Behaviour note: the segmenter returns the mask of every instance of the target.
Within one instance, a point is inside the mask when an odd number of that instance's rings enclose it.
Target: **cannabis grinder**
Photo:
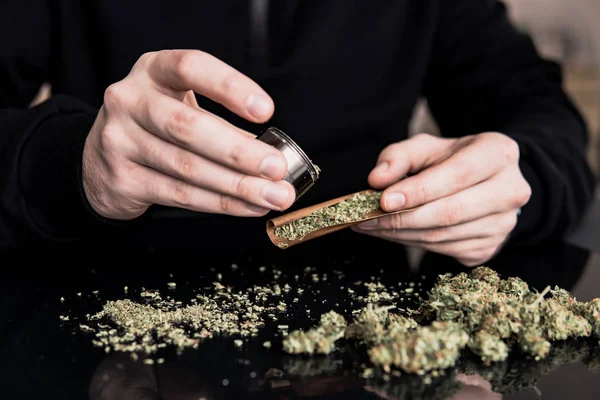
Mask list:
[[[288,169],[284,180],[290,183],[294,188],[296,192],[296,201],[312,187],[319,178],[320,170],[311,160],[301,148],[286,134],[282,131],[274,127],[269,127],[258,139],[278,149],[283,154],[287,161]]]

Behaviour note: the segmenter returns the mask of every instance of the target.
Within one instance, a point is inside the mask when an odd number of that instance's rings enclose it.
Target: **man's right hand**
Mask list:
[[[144,54],[134,66],[127,77],[109,87],[106,91],[103,105],[86,141],[83,153],[83,183],[86,196],[93,209],[102,216],[113,219],[132,219],[144,213],[150,205],[157,204],[202,212],[243,216],[263,216],[270,210],[283,210],[291,206],[295,199],[295,191],[290,184],[282,180],[287,170],[286,158],[278,150],[256,139],[253,135],[198,107],[194,93],[205,96],[251,122],[260,123],[267,121],[274,112],[273,101],[258,84],[218,59],[204,52],[192,50],[171,50]]]

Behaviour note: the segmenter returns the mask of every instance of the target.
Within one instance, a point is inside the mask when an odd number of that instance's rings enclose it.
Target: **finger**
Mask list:
[[[189,106],[171,97],[161,94],[156,94],[147,97],[134,106],[133,118],[141,127],[165,140],[215,162],[249,175],[262,177],[277,181],[283,179],[287,171],[287,162],[283,154],[272,146],[241,133],[238,129],[225,121],[201,110]]]
[[[386,230],[387,231],[380,231],[366,232],[368,235],[402,244],[408,247],[417,248],[449,256],[454,258],[458,258],[477,261],[491,258],[494,252],[502,242],[501,238],[495,237],[480,238],[465,240],[460,240],[437,243],[431,243],[419,241],[406,241],[396,239],[394,232]]]
[[[393,236],[396,240],[405,241],[429,243],[440,243],[461,240],[484,238],[500,235],[506,235],[511,232],[516,224],[516,213],[511,212],[491,215],[472,221],[456,225],[437,228],[415,229],[406,229],[384,230],[390,234],[393,230]],[[378,231],[383,232],[383,230]]]
[[[364,229],[428,229],[452,226],[476,220],[491,215],[511,211],[516,215],[521,199],[526,193],[521,194],[519,189],[509,183],[510,179],[496,177],[455,194],[426,204],[409,211],[390,215],[368,221],[359,226]]]
[[[272,99],[257,83],[224,62],[209,54],[198,50],[172,50],[157,52],[153,61],[149,65],[148,73],[153,80],[175,90],[182,91],[192,90],[224,106],[234,113],[251,121],[261,123],[267,121],[272,115],[274,111],[274,105]]]
[[[137,184],[129,185],[129,196],[149,204],[155,204],[201,212],[217,214],[224,214],[243,217],[253,217],[266,215],[268,210],[224,194],[220,194],[204,189],[196,187],[190,184],[159,172],[142,165],[138,165],[135,172]]]
[[[492,237],[494,238],[486,238],[458,241],[439,243],[429,243],[406,241],[400,241],[389,238],[386,239],[395,241],[408,247],[419,248],[432,252],[445,255],[456,259],[465,265],[470,266],[480,265],[493,257],[496,251],[502,242],[500,238]]]
[[[382,197],[382,206],[384,210],[391,211],[418,206],[459,192],[488,179],[504,169],[508,165],[516,164],[518,160],[518,145],[509,139],[499,138],[502,134],[494,136],[481,136],[462,147],[445,160],[412,176],[402,180],[386,189]]]
[[[141,132],[136,138],[138,148],[132,161],[152,168],[197,187],[207,189],[213,192],[225,194],[256,205],[262,207],[280,211],[289,207],[293,204],[295,197],[295,190],[290,184],[284,181],[276,182],[244,174],[198,156],[187,150],[176,146],[162,139],[147,132]]]
[[[183,102],[188,105],[195,108],[199,108],[199,104],[198,103],[194,92],[190,90],[191,91],[186,92]]]
[[[376,166],[370,174],[368,178],[369,183],[373,188],[383,189],[403,178],[409,174],[413,174],[448,157],[451,154],[453,141],[449,139],[440,138],[425,134],[420,134],[403,141],[395,143],[385,148],[380,154]]]

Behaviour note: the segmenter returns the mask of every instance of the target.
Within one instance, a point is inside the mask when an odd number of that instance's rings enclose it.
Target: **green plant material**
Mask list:
[[[526,282],[514,277],[503,279],[492,269],[480,266],[467,273],[441,275],[429,295],[416,312],[405,313],[394,312],[395,306],[377,306],[377,301],[398,301],[398,293],[390,294],[381,283],[367,283],[368,297],[357,296],[368,304],[364,307],[354,311],[355,319],[345,328],[338,324],[343,333],[336,329],[336,339],[342,336],[348,340],[366,346],[371,363],[387,372],[397,368],[405,372],[423,374],[453,366],[460,355],[460,351],[466,346],[486,365],[503,361],[507,359],[513,346],[517,346],[526,354],[538,361],[547,357],[551,349],[551,343],[573,338],[587,337],[600,329],[600,300],[583,303],[577,302],[566,290],[547,288],[540,293],[530,289]],[[332,352],[335,347],[335,340],[329,340],[320,327],[307,332],[297,331],[290,334],[292,339],[284,348],[287,352],[294,353]]]
[[[332,226],[354,222],[360,220],[370,213],[379,209],[382,192],[371,192],[367,193],[358,193],[351,197],[336,204],[315,211],[309,215],[275,228],[274,232],[276,236],[287,239],[291,241],[300,239],[312,232],[320,229]]]
[[[600,299],[597,298],[583,304],[580,309],[581,314],[589,321],[593,330],[595,336],[600,337]]]
[[[471,351],[480,357],[483,362],[487,365],[491,364],[493,362],[504,361],[508,356],[508,347],[504,341],[500,337],[491,334],[483,330],[481,330],[474,335],[470,340],[468,346]]]
[[[449,321],[434,321],[430,326],[419,326],[414,330],[403,332],[398,332],[392,336],[384,338],[380,344],[373,347],[368,351],[370,360],[373,364],[382,367],[387,373],[392,366],[399,368],[408,373],[424,374],[429,371],[447,368],[454,365],[459,358],[461,350],[466,346],[469,340],[469,335],[459,324]]]
[[[283,340],[283,347],[284,351],[290,354],[328,354],[335,350],[335,342],[344,336],[344,331],[347,324],[343,316],[332,311],[322,315],[320,319],[320,324],[315,328],[305,331],[298,330],[290,332]]]
[[[593,330],[588,320],[593,319],[588,313],[584,316],[585,305],[580,304],[567,292],[558,288],[551,291],[549,287],[541,293],[531,291],[527,284],[518,278],[501,279],[496,272],[486,267],[478,267],[469,274],[461,273],[455,276],[445,275],[441,276],[437,284],[431,291],[429,297],[421,306],[420,311],[430,318],[439,320],[456,321],[472,336],[470,348],[486,362],[503,360],[507,356],[502,339],[518,343],[523,351],[537,359],[545,358],[550,350],[550,342],[589,336]],[[551,298],[544,298],[547,292],[551,292]]]
[[[215,281],[213,292],[196,296],[189,305],[185,305],[172,299],[163,299],[159,292],[147,290],[141,293],[144,304],[130,299],[108,301],[98,313],[87,317],[89,323],[80,325],[80,330],[94,335],[93,345],[104,348],[106,352],[119,351],[152,355],[162,348],[173,345],[179,353],[186,348],[197,348],[201,341],[217,336],[227,336],[250,337],[256,336],[265,323],[265,315],[274,315],[285,310],[279,299],[280,292],[277,285],[270,287],[255,286],[246,292],[233,293],[230,289]]]
[[[376,307],[372,304],[368,304],[367,306],[358,311],[357,315],[354,320],[345,331],[345,338],[347,339],[361,341],[369,345],[375,344],[379,343],[387,331],[386,326],[389,307]]]
[[[364,343],[370,346],[379,344],[387,337],[393,337],[397,334],[406,332],[417,327],[417,322],[412,318],[397,314],[390,314],[388,311],[396,307],[392,306],[384,307],[377,307],[372,304],[368,304],[367,306],[361,309],[354,321],[349,325],[345,332],[345,338],[351,340],[356,340]]]
[[[591,335],[591,324],[583,317],[575,314],[566,307],[552,299],[548,299],[540,303],[540,309],[541,317],[544,323],[542,324],[544,336],[551,341],[565,340],[569,338],[587,337]]]
[[[520,347],[522,351],[534,357],[534,359],[539,360],[545,358],[549,354],[551,347],[551,343],[547,340],[545,338],[541,329],[534,327],[529,327],[522,331],[518,338]]]

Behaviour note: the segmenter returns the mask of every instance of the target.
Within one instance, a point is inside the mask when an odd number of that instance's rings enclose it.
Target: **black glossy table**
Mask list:
[[[329,271],[330,280],[315,283],[303,271],[302,264],[277,260],[276,268],[282,271],[281,281],[305,288],[305,293],[279,320],[267,323],[258,335],[239,349],[234,346],[232,337],[207,340],[196,350],[186,350],[179,356],[173,351],[165,350],[163,364],[146,365],[123,354],[105,352],[91,344],[91,338],[76,329],[77,320],[65,323],[58,316],[67,313],[76,319],[99,310],[106,300],[137,296],[142,286],[167,292],[167,281],[177,281],[177,288],[168,292],[173,298],[185,300],[215,280],[216,274],[222,273],[222,282],[241,288],[273,279],[257,270],[268,258],[246,254],[227,254],[215,260],[197,254],[179,255],[178,260],[154,253],[129,259],[119,258],[126,263],[103,272],[96,264],[103,255],[95,254],[84,263],[72,264],[69,256],[42,254],[41,260],[33,261],[36,255],[16,253],[2,259],[4,271],[18,271],[2,281],[0,319],[0,397],[4,399],[92,399],[96,400],[189,399],[290,399],[307,397],[325,399],[443,399],[600,399],[600,383],[600,350],[596,340],[561,343],[546,361],[536,362],[519,355],[512,356],[509,361],[486,368],[465,355],[455,370],[446,371],[446,375],[426,385],[420,377],[405,375],[386,381],[359,377],[362,354],[347,346],[332,355],[309,358],[285,355],[276,325],[289,324],[290,330],[313,326],[321,313],[332,309],[345,313],[358,306],[340,288],[360,279],[378,279],[387,284],[419,279],[425,289],[433,284],[439,273],[465,270],[447,257],[425,254],[420,270],[413,277],[404,262],[372,265],[367,260],[348,256],[353,252],[349,249],[337,262],[330,261],[313,264],[319,273]],[[505,276],[520,276],[536,289],[555,284],[570,290],[582,301],[600,296],[600,255],[563,242],[550,242],[532,246],[510,246],[489,264]],[[262,345],[265,339],[273,343],[269,350]],[[231,262],[238,265],[237,271],[230,268]],[[297,284],[292,276],[301,275]]]

